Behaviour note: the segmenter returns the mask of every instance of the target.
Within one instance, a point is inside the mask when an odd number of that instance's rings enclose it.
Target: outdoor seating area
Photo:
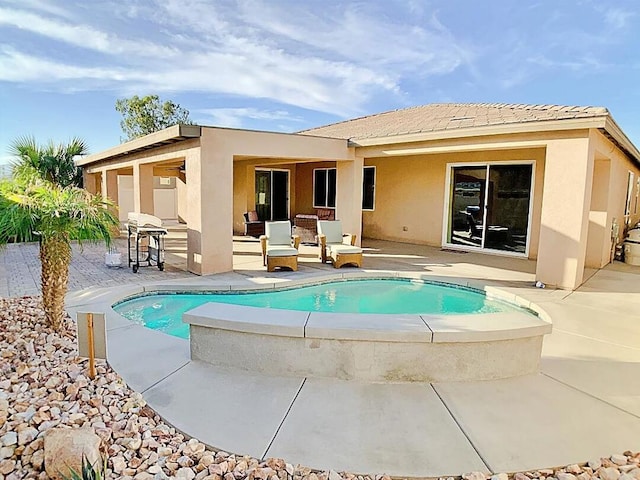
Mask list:
[[[362,249],[355,245],[356,240],[356,236],[352,234],[343,234],[342,229],[342,223],[338,220],[333,221],[318,221],[318,234],[320,246],[320,257],[322,263],[331,262],[334,268],[339,268],[345,265],[351,265],[357,267],[362,267]]]
[[[265,235],[260,237],[263,261],[263,265],[267,267],[267,272],[272,272],[277,268],[285,268],[296,272],[298,268],[298,248],[300,241],[299,236],[291,234],[291,225],[289,221],[279,221],[277,222],[265,222]]]
[[[258,237],[265,234],[265,222],[260,220],[256,211],[252,211],[246,212],[243,214],[244,220],[244,235],[247,236]]]

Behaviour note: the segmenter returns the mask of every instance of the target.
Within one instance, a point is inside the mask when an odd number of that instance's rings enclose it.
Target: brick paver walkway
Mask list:
[[[100,287],[105,287],[145,281],[167,280],[175,278],[193,277],[194,275],[177,266],[179,262],[168,253],[164,271],[159,271],[157,267],[140,268],[139,273],[135,274],[127,266],[127,248],[126,239],[116,239],[115,245],[122,254],[123,267],[109,267],[105,265],[105,255],[106,249],[103,243],[94,244],[84,243],[81,248],[77,243],[73,247],[73,255],[69,275],[69,291],[79,290],[93,286]],[[41,272],[38,243],[10,244],[0,250],[0,297],[11,297],[27,295],[38,295],[40,291],[40,278]]]

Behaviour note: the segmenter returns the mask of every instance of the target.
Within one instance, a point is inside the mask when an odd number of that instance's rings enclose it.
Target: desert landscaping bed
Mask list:
[[[45,469],[44,437],[52,428],[91,428],[102,439],[104,451],[108,457],[109,478],[161,479],[174,478],[184,479],[247,480],[337,480],[341,478],[363,480],[389,478],[383,475],[370,476],[314,470],[301,466],[294,466],[281,459],[260,460],[213,450],[197,440],[185,436],[166,423],[146,405],[142,395],[129,389],[120,377],[104,362],[98,364],[96,379],[92,381],[86,375],[86,362],[77,357],[74,323],[69,317],[58,334],[45,325],[44,316],[38,297],[0,299],[0,480],[15,480],[29,478],[49,479]],[[579,465],[510,474],[495,474],[492,480],[526,480],[531,479],[552,480],[640,480],[640,453],[628,451]],[[488,477],[477,471],[461,475],[468,480],[483,480]]]

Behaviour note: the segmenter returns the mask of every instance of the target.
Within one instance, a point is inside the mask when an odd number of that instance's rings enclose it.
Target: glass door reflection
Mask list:
[[[451,218],[448,239],[451,244],[465,245],[478,247],[482,247],[484,243],[484,222],[485,190],[487,174],[487,166],[480,167],[453,167],[453,173]]]
[[[526,254],[529,226],[529,218],[532,189],[533,164],[487,164],[480,166],[452,167],[451,215],[447,240],[449,244]]]

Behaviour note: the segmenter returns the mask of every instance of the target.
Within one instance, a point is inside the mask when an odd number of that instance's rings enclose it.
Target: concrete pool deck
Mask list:
[[[362,271],[415,273],[444,279],[467,278],[473,286],[491,285],[542,305],[554,320],[554,332],[545,337],[540,373],[498,381],[383,384],[313,378],[254,375],[189,360],[188,342],[134,325],[121,318],[109,318],[109,362],[169,423],[215,447],[256,457],[275,456],[316,468],[411,476],[456,475],[471,471],[505,472],[544,468],[590,460],[629,450],[640,450],[640,287],[640,269],[617,263],[596,272],[575,292],[533,288],[535,262],[520,259],[445,252],[429,247],[383,242],[366,242]],[[116,296],[142,291],[145,285],[157,284],[203,288],[225,285],[246,286],[287,283],[298,279],[359,272],[353,269],[335,270],[314,260],[318,248],[302,246],[299,272],[265,272],[255,242],[238,240],[233,273],[201,277],[186,274],[170,264],[166,272],[150,269],[113,271],[99,264],[100,256],[89,248],[75,258],[71,274],[73,291],[67,298],[68,312],[102,309]],[[0,254],[0,295],[37,294],[17,284],[36,283],[34,262],[15,262],[33,255],[38,246],[10,246]]]

